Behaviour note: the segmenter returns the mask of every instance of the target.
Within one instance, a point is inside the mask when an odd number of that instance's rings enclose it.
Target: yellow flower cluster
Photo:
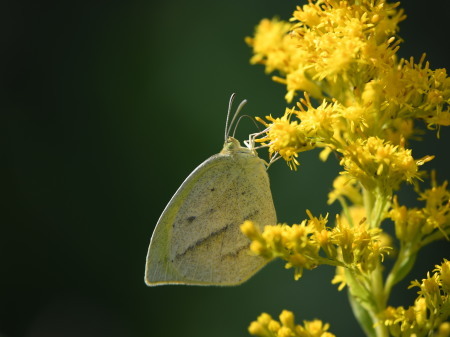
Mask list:
[[[411,154],[411,150],[399,146],[395,146],[377,137],[369,137],[367,140],[359,139],[345,148],[342,152],[343,156],[340,163],[344,168],[347,174],[356,179],[368,190],[373,190],[378,187],[386,190],[386,194],[390,195],[392,190],[397,189],[401,182],[405,181],[412,182],[414,178],[418,178],[418,166],[422,165],[434,157],[427,156],[419,160],[414,160]]]
[[[340,148],[339,140],[341,136],[338,132],[339,128],[338,126],[341,122],[339,112],[341,107],[337,102],[329,103],[324,100],[320,106],[314,108],[307,93],[305,93],[305,98],[300,100],[297,104],[298,110],[295,108],[285,110],[285,114],[280,118],[274,118],[271,116],[265,116],[269,123],[259,118],[256,119],[266,126],[266,136],[255,140],[269,147],[269,152],[271,157],[281,156],[288,164],[291,169],[295,169],[299,164],[296,158],[299,152],[310,150],[319,147],[326,147],[324,160],[330,149]]]
[[[446,69],[439,69],[433,70],[429,68],[429,62],[424,63],[425,54],[423,55],[418,64],[414,63],[414,59],[407,60],[401,59],[397,66],[391,69],[382,77],[377,80],[378,84],[372,83],[381,87],[384,101],[380,108],[385,111],[390,115],[405,119],[410,118],[417,118],[425,120],[429,127],[431,128],[441,125],[446,126],[450,125],[450,114],[448,110],[448,105],[450,101],[450,78],[447,77]]]
[[[343,215],[337,216],[334,226],[328,227],[328,216],[317,218],[308,213],[309,219],[291,226],[284,224],[265,226],[263,233],[249,220],[240,229],[251,241],[251,251],[267,259],[280,258],[286,261],[286,268],[294,268],[295,279],[301,278],[304,269],[311,269],[324,264],[336,267],[336,275],[332,282],[339,285],[339,289],[348,286],[352,308],[364,331],[371,336],[410,336],[450,336],[450,324],[443,322],[450,312],[448,293],[450,281],[450,264],[446,260],[430,278],[412,284],[420,287],[419,297],[412,308],[386,308],[393,286],[405,277],[411,269],[420,248],[436,240],[450,237],[450,194],[445,183],[438,187],[432,178],[432,188],[419,193],[419,200],[426,202],[423,208],[401,207],[394,195],[403,182],[414,183],[418,192],[417,180],[424,176],[419,169],[434,156],[415,159],[408,143],[423,132],[415,128],[417,121],[424,122],[428,128],[439,132],[440,126],[450,126],[450,80],[445,69],[432,69],[423,55],[419,60],[398,58],[396,54],[400,47],[397,24],[406,18],[398,3],[390,3],[386,0],[309,0],[306,4],[297,7],[289,22],[264,19],[256,28],[254,36],[245,40],[254,49],[251,63],[264,65],[267,73],[277,72],[272,79],[287,86],[286,99],[290,104],[301,90],[305,97],[298,99],[294,107],[286,109],[282,117],[267,116],[265,120],[257,118],[266,128],[254,140],[269,149],[271,162],[282,157],[294,171],[300,163],[299,153],[317,148],[321,148],[320,158],[325,161],[333,151],[343,169],[335,180],[327,202],[340,201]],[[254,334],[261,336],[297,336],[293,329],[262,315],[251,327]],[[399,246],[395,252],[395,263],[384,275],[383,257],[393,250],[390,237],[382,231],[388,217],[393,221]]]
[[[389,217],[394,221],[395,227],[395,233],[400,242],[410,247],[413,252],[414,252],[433,241],[444,238],[448,240],[450,232],[450,192],[447,188],[448,183],[446,181],[441,185],[437,187],[434,181],[432,188],[426,190],[420,194],[418,199],[425,202],[424,208],[411,208],[409,209],[405,206],[400,206],[396,197],[394,201],[392,208],[389,213]]]
[[[392,64],[392,57],[397,49],[397,45],[391,37],[398,29],[397,24],[405,18],[402,12],[395,9],[396,5],[391,5],[379,0],[375,6],[373,1],[357,1],[318,0],[298,8],[293,14],[290,25],[284,22],[276,20],[263,20],[257,28],[254,38],[247,38],[247,43],[253,47],[255,55],[250,62],[265,64],[267,73],[276,70],[284,77],[277,79],[286,83],[288,91],[287,100],[291,101],[297,90],[309,91],[313,97],[320,98],[325,96],[338,97],[332,87],[340,86],[343,80],[347,82],[353,78],[354,73],[363,72],[368,75],[373,74],[374,68],[387,67]]]
[[[450,287],[450,261],[444,259],[444,261],[441,265],[437,265],[432,276],[428,274],[426,279],[424,279],[420,282],[416,280],[412,282],[410,287],[416,287],[420,288],[418,298],[415,300],[414,305],[407,308],[401,307],[389,307],[385,310],[383,323],[389,327],[390,334],[395,337],[407,337],[412,336],[421,337],[430,336],[430,331],[435,331],[433,336],[446,337],[450,336],[450,323],[445,321],[450,317],[450,299],[449,295]]]
[[[419,200],[425,201],[426,205],[423,209],[423,213],[426,219],[425,227],[422,229],[422,233],[427,234],[431,233],[433,230],[438,229],[448,241],[449,237],[448,233],[450,229],[450,192],[447,188],[448,183],[446,180],[441,186],[437,186],[434,181],[432,188],[426,190],[420,194]]]
[[[388,254],[390,249],[385,243],[380,236],[382,232],[379,228],[370,228],[364,218],[360,218],[359,223],[356,222],[352,224],[344,220],[347,218],[338,218],[337,224],[332,230],[333,243],[338,246],[344,265],[351,270],[359,270],[364,274],[374,270],[385,254]],[[361,208],[357,208],[358,211],[364,210]]]
[[[317,233],[318,234],[324,230],[324,235],[322,241],[326,241],[328,232],[325,229],[326,218],[317,219],[315,217],[314,220],[304,221],[300,224],[296,224],[289,226],[285,224],[281,225],[265,226],[263,233],[260,232],[258,226],[251,221],[245,221],[241,227],[241,231],[252,241],[250,247],[252,252],[269,260],[276,258],[281,258],[287,261],[286,268],[295,268],[295,279],[299,279],[302,275],[304,268],[311,270],[318,266],[321,262],[321,258],[319,254],[320,245],[315,238]]]
[[[269,153],[272,161],[276,160],[277,156],[281,156],[288,164],[290,168],[295,170],[299,163],[296,158],[297,158],[299,152],[310,150],[314,147],[314,141],[308,139],[297,121],[291,121],[291,117],[294,111],[287,109],[285,115],[281,118],[274,118],[270,116],[265,117],[273,124],[269,127],[269,124],[260,119],[257,119],[268,127],[267,136],[256,140],[258,142],[264,142],[269,141]]]
[[[303,325],[295,324],[295,318],[292,312],[285,310],[283,310],[279,317],[279,321],[274,320],[269,314],[265,313],[261,314],[257,319],[251,323],[248,329],[250,334],[261,337],[334,337],[335,335],[327,331],[329,328],[329,324],[324,324],[321,320],[305,321]]]
[[[310,270],[322,264],[337,266],[344,266],[356,273],[363,275],[367,274],[375,268],[384,255],[388,253],[389,248],[383,244],[380,238],[381,229],[376,228],[370,229],[360,212],[355,214],[362,216],[352,224],[338,216],[336,226],[332,228],[326,226],[328,221],[327,217],[314,217],[308,212],[310,219],[291,226],[285,224],[270,226],[265,226],[264,231],[260,232],[258,227],[251,221],[245,221],[240,230],[252,241],[250,247],[252,252],[267,259],[280,258],[286,261],[286,269],[295,268],[295,279],[299,279],[302,275],[304,268]]]
[[[395,38],[399,22],[405,18],[397,3],[390,4],[383,0],[378,1],[366,0],[360,1],[312,0],[307,4],[296,8],[290,23],[265,19],[257,26],[254,37],[245,39],[255,52],[250,62],[264,64],[267,72],[279,71],[281,77],[273,78],[287,85],[287,100],[291,103],[297,91],[304,91],[306,95],[297,104],[300,111],[288,108],[282,118],[268,117],[266,136],[259,140],[269,146],[272,156],[278,154],[286,160],[291,168],[295,169],[298,164],[297,153],[317,147],[327,148],[321,155],[324,159],[330,151],[338,150],[345,155],[346,147],[359,139],[361,144],[371,137],[381,138],[384,142],[383,146],[390,145],[404,147],[406,141],[419,133],[414,128],[414,120],[423,119],[431,129],[443,125],[450,125],[450,81],[444,69],[432,70],[423,57],[415,64],[414,59],[397,61],[396,53],[399,48],[399,41]],[[319,101],[319,106],[314,108],[310,101],[308,94]],[[417,172],[410,172],[414,178]],[[415,165],[411,162],[411,170]]]
[[[362,205],[363,201],[362,198],[360,184],[359,186],[358,181],[347,176],[343,175],[338,175],[333,182],[333,189],[328,195],[328,204],[333,204],[336,200],[340,200],[342,204],[346,201],[343,200],[344,197],[348,199],[353,205]]]

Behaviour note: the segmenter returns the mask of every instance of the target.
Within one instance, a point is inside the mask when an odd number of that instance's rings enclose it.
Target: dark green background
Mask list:
[[[2,205],[0,243],[0,336],[247,336],[247,325],[263,311],[276,316],[285,308],[294,311],[298,320],[319,318],[331,324],[331,331],[340,336],[362,335],[351,314],[345,291],[338,293],[331,283],[332,268],[321,267],[295,282],[292,271],[286,271],[280,262],[272,263],[243,286],[226,288],[172,286],[149,288],[143,282],[145,257],[152,230],[167,202],[183,180],[198,164],[221,149],[227,103],[232,91],[249,101],[244,113],[251,115],[281,115],[285,109],[284,87],[271,81],[260,66],[249,66],[250,51],[243,40],[263,17],[289,18],[297,2],[261,0],[231,1],[178,1],[135,1],[11,1],[0,4],[1,68],[1,166],[5,169],[1,181]],[[338,208],[325,205],[331,182],[339,169],[334,157],[324,164],[317,160],[317,152],[300,155],[301,166],[298,172],[290,172],[284,162],[278,162],[269,170],[279,221],[297,222],[305,218],[304,209],[310,209],[315,214],[335,213]],[[425,50],[433,68],[450,66],[447,50],[449,4],[441,0],[432,7],[421,1],[404,1],[409,19],[401,25],[401,34],[406,40],[400,55],[419,57]],[[426,154],[437,154],[438,158],[426,167],[438,167],[441,179],[448,178],[449,167],[448,158],[449,130],[443,129],[440,143],[432,133],[414,152],[417,158]],[[422,253],[411,278],[421,278],[448,254],[448,244],[443,242]],[[415,290],[405,291],[406,282],[396,288],[392,304],[411,304]],[[238,138],[256,129],[249,120],[243,120],[239,127]]]

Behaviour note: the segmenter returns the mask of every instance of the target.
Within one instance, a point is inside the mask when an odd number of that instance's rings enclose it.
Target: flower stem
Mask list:
[[[369,274],[369,288],[367,293],[369,305],[364,305],[365,315],[363,315],[355,309],[354,302],[352,305],[356,317],[366,333],[370,336],[381,337],[389,337],[388,328],[383,324],[378,323],[382,314],[386,307],[388,297],[390,292],[386,293],[383,278],[381,262],[378,262],[377,267]],[[378,189],[372,190],[363,189],[363,200],[366,211],[368,224],[372,228],[379,228],[383,219],[386,210],[389,205],[390,195]],[[373,325],[370,330],[367,325],[369,321]],[[354,295],[350,291],[350,297]]]
[[[381,313],[385,310],[387,302],[387,298],[385,294],[383,283],[382,270],[381,264],[379,263],[376,269],[372,272],[371,276],[372,284],[371,283],[372,289],[372,294],[374,298],[374,302],[376,303],[376,312],[372,312],[372,318],[375,324],[376,337],[387,337],[389,336],[387,328],[385,325],[378,322],[380,318]]]

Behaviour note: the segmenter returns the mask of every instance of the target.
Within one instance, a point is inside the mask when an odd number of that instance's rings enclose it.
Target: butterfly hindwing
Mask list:
[[[147,258],[146,281],[150,285],[172,283],[206,285],[230,285],[242,283],[262,267],[265,263],[264,259],[252,255],[248,249],[249,241],[241,232],[239,226],[246,220],[252,220],[261,226],[276,223],[276,217],[264,162],[246,148],[245,151],[220,153],[208,159],[193,171],[174,195],[161,216],[153,234]]]

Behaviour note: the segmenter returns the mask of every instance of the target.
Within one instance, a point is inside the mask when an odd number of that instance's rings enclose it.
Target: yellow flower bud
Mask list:
[[[284,325],[283,326],[287,327],[291,329],[294,329],[294,316],[292,312],[285,310],[283,310],[279,317],[280,318],[280,322]]]
[[[450,335],[450,323],[448,322],[445,322],[441,323],[438,329],[438,333],[437,333],[436,337],[449,337]]]
[[[254,335],[262,337],[269,336],[266,330],[262,324],[258,322],[254,321],[253,321],[248,328],[248,332],[252,335]]]
[[[444,262],[439,266],[436,266],[438,271],[439,271],[439,276],[441,284],[442,289],[448,294],[450,294],[450,261],[445,259],[444,258]]]

